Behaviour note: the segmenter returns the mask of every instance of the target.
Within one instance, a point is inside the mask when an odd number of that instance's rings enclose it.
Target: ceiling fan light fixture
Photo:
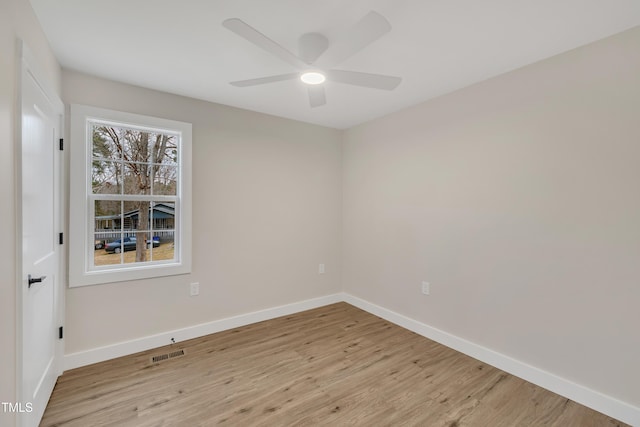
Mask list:
[[[301,75],[300,77],[301,81],[307,84],[312,85],[317,85],[323,83],[326,79],[325,75],[320,72],[314,71],[309,71],[311,72],[306,72]]]

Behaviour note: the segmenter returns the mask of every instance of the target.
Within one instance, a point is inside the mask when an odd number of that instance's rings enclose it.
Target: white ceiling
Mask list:
[[[199,0],[30,0],[56,55],[63,67],[126,83],[326,126],[343,129],[401,109],[519,67],[640,25],[640,0]],[[228,82],[293,72],[291,66],[222,27],[221,21],[233,17],[239,18],[296,54],[298,37],[307,32],[321,32],[331,41],[337,40],[371,9],[387,17],[392,27],[391,31],[336,68],[400,76],[404,79],[399,87],[391,92],[352,86],[333,82],[326,82],[327,105],[316,108],[310,108],[304,84],[296,80],[278,82],[254,87],[232,87]]]

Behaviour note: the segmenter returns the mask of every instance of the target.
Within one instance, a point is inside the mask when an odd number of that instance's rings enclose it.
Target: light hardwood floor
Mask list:
[[[66,372],[59,379],[40,426],[234,426],[293,426],[325,425],[400,426],[581,426],[620,426],[624,424],[344,303],[340,303],[231,330]],[[156,363],[151,362],[151,356],[177,351],[184,348],[185,355]]]

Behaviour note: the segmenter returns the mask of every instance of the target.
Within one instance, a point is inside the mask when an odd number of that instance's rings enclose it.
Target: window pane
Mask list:
[[[167,202],[153,202],[153,215],[152,228],[155,230],[175,230],[175,203]]]
[[[121,264],[121,257],[120,253],[121,249],[121,235],[118,233],[95,233],[93,245],[94,245],[94,265],[97,266],[112,265]]]
[[[153,134],[151,143],[152,151],[152,155],[151,162],[164,165],[173,166],[178,166],[178,151],[177,147],[178,141],[178,137],[174,135],[157,134]]]
[[[148,131],[121,128],[117,128],[117,132],[121,135],[122,147],[124,160],[131,162],[151,163],[152,159],[151,157],[152,153],[150,144],[152,143],[152,133]]]
[[[151,212],[150,210],[151,202],[143,201],[125,201],[123,204],[123,214],[122,219],[124,232],[134,233],[138,231],[146,231],[150,230]]]
[[[92,125],[92,158],[97,159],[120,160],[122,157],[120,148],[121,144],[119,133],[118,133],[116,128],[96,123]]]
[[[121,194],[122,169],[121,164],[116,162],[99,160],[92,160],[92,188],[94,194]]]
[[[95,207],[95,211],[94,232],[106,232],[117,233],[112,237],[115,239],[119,238],[119,233],[121,226],[121,216],[122,202],[119,201],[96,200],[94,205]]]
[[[145,262],[151,261],[150,246],[150,233],[146,232],[137,232],[127,238],[126,237],[123,246],[125,252],[124,257],[124,264],[130,263]]]
[[[153,181],[153,195],[177,195],[177,178],[178,168],[174,166],[158,165],[152,165]]]
[[[124,194],[131,195],[149,195],[151,186],[150,173],[151,168],[149,164],[141,163],[124,163]]]
[[[167,260],[174,260],[175,256],[174,237],[175,232],[173,230],[169,231],[156,231],[153,233],[154,239],[152,251],[152,256],[154,261]]]

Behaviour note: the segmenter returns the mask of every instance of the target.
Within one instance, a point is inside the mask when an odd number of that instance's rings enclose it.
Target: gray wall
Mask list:
[[[83,104],[193,123],[193,274],[68,289],[66,309],[67,330],[66,354],[144,337],[158,333],[339,292],[341,288],[340,248],[341,236],[341,137],[340,131],[117,83],[65,70],[63,74],[63,99],[66,104]],[[200,282],[200,296],[189,297],[190,282]],[[318,275],[318,263],[326,263],[326,274]]]
[[[346,292],[636,406],[640,406],[638,382],[640,299],[640,61],[640,28],[600,41],[346,131],[343,155],[343,288]],[[420,285],[423,280],[431,282],[431,296],[421,296]]]

